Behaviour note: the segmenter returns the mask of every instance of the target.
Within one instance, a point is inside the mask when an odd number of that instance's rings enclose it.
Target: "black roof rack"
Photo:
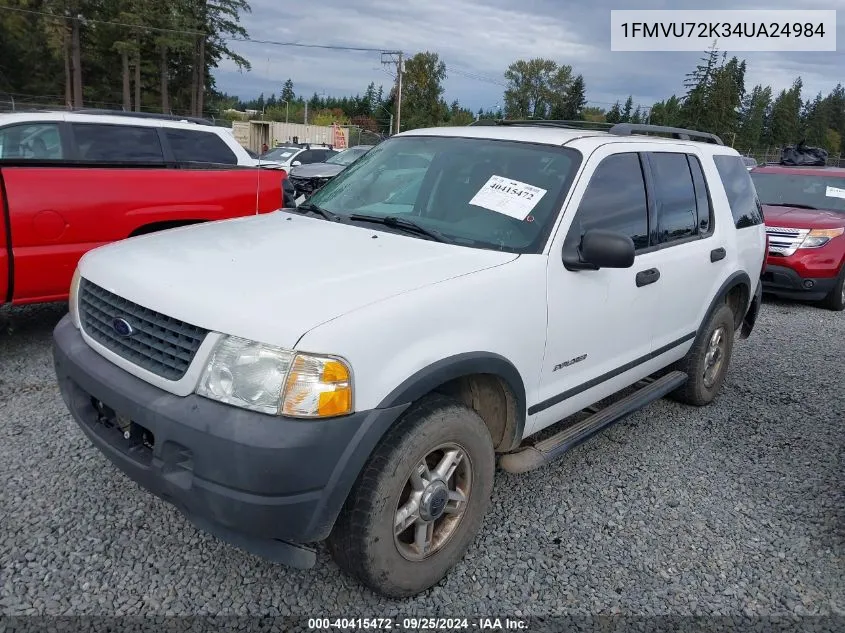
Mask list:
[[[143,112],[88,108],[67,110],[66,112],[85,114],[117,116],[136,118],[154,119],[176,121],[185,121],[201,125],[213,126],[214,122],[198,117],[184,116],[161,113]]]
[[[668,134],[674,138],[686,140],[702,140],[720,145],[724,145],[723,141],[717,135],[689,129],[645,124],[621,123],[614,124],[603,122],[563,120],[526,119],[520,120],[493,119],[481,119],[470,124],[475,125],[492,126],[496,125],[505,126],[511,125],[523,126],[557,127],[559,128],[604,131],[614,135],[625,136],[636,134]]]

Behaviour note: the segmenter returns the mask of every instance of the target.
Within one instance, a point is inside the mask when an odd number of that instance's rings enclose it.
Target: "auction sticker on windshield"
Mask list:
[[[547,192],[547,190],[525,183],[493,174],[469,202],[469,204],[477,206],[521,220],[526,218]]]
[[[845,188],[831,187],[833,186],[826,186],[826,197],[833,197],[845,199]]]

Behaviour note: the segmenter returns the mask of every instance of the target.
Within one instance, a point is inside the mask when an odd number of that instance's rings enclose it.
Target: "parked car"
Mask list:
[[[375,146],[369,145],[358,145],[335,154],[324,162],[292,167],[289,173],[289,179],[295,190],[298,203],[303,201],[315,191],[321,187],[347,167],[370,151]]]
[[[55,112],[0,114],[0,303],[11,302],[16,304],[65,300],[78,259],[89,249],[113,241],[183,225],[273,211],[282,206],[282,175],[249,167],[252,160],[230,135],[213,126],[154,117]]]
[[[341,568],[379,593],[394,597],[413,595],[437,583],[470,547],[489,507],[496,465],[513,474],[541,467],[614,422],[666,394],[698,407],[716,399],[727,373],[736,336],[750,335],[758,312],[766,235],[753,184],[738,153],[714,136],[678,129],[675,138],[652,138],[653,126],[621,124],[603,132],[549,122],[504,122],[496,126],[419,129],[392,136],[337,176],[298,208],[260,217],[201,225],[102,247],[85,255],[74,278],[70,312],[54,330],[55,369],[65,403],[88,438],[130,478],[175,505],[201,528],[257,554],[303,568],[315,564],[316,553],[308,544],[327,539],[330,552]],[[538,432],[581,412],[578,418],[537,440]],[[613,402],[600,410],[588,408],[610,397]]]
[[[754,168],[751,174],[763,208],[769,242],[769,248],[763,290],[781,297],[819,301],[827,308],[838,311],[845,309],[845,168],[818,166],[799,167],[776,165],[765,165]]]
[[[324,162],[339,152],[329,146],[306,145],[302,146],[292,145],[276,147],[260,155],[259,159],[263,165],[271,165],[289,171],[295,166]]]
[[[741,158],[742,159],[747,169],[750,171],[759,164],[758,163],[755,158],[746,156]]]

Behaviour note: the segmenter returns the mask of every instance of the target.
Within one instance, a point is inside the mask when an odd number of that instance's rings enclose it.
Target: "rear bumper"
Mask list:
[[[198,527],[262,557],[298,566],[310,566],[314,552],[290,544],[320,541],[328,535],[353,484],[380,435],[398,418],[407,406],[372,410],[325,421],[303,421],[251,412],[196,396],[178,397],[161,390],[120,369],[92,350],[66,316],[54,331],[54,364],[61,392],[68,409],[91,442],[133,481],[175,506]],[[128,423],[130,437],[125,439],[123,429]]]
[[[810,300],[820,300],[825,298],[833,288],[836,282],[837,269],[833,269],[833,276],[828,278],[803,277],[793,269],[785,266],[768,264],[762,277],[764,291],[770,293],[787,298]]]

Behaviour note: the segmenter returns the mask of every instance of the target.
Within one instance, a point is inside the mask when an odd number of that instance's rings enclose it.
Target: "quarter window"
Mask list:
[[[80,158],[85,161],[123,163],[163,163],[164,159],[157,129],[153,127],[139,127],[118,125],[84,124],[72,124],[72,127]]]
[[[662,244],[695,236],[698,232],[698,217],[696,193],[690,168],[686,155],[681,153],[652,153],[649,157],[654,178],[658,243]]]
[[[202,163],[236,165],[238,161],[234,153],[218,135],[210,132],[166,128],[164,131],[175,160],[181,163]]]
[[[0,130],[0,158],[10,160],[61,160],[64,156],[58,125],[54,123],[35,123],[9,126]]]
[[[763,212],[753,182],[741,157],[729,155],[714,156],[714,161],[725,189],[733,217],[737,228],[745,228],[763,223]]]
[[[639,157],[636,153],[621,153],[606,158],[599,164],[591,178],[580,204],[567,238],[568,246],[577,246],[588,229],[603,229],[621,232],[631,237],[637,249],[647,248],[649,244],[648,231],[648,207],[642,169]]]

